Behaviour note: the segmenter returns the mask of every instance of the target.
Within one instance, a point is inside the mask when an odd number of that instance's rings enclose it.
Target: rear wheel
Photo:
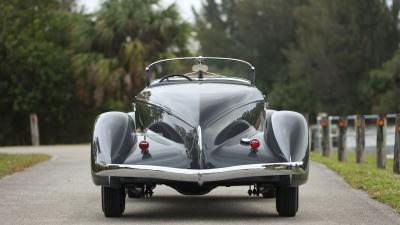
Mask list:
[[[101,190],[102,202],[102,208],[103,212],[106,217],[120,217],[124,211],[125,209],[125,199],[126,195],[125,190],[124,188],[120,188],[116,189],[111,188],[102,186]]]
[[[295,216],[298,210],[298,187],[278,187],[276,193],[276,208],[280,216],[285,217],[291,217]]]

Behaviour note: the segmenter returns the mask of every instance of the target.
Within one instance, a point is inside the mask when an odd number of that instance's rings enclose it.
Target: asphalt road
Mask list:
[[[124,216],[120,218],[105,218],[101,211],[100,188],[93,185],[91,179],[89,169],[89,145],[76,146],[18,147],[0,148],[0,152],[43,152],[53,155],[52,160],[35,166],[0,180],[0,224],[171,224],[301,224],[400,224],[400,216],[388,207],[370,199],[365,193],[351,188],[339,177],[323,166],[316,163],[311,164],[309,182],[300,188],[300,206],[296,218],[280,218],[275,211],[275,199],[265,199],[247,196],[247,187],[217,188],[207,195],[194,197],[181,195],[169,187],[159,185],[155,190],[155,194],[152,198],[136,199],[128,199]]]

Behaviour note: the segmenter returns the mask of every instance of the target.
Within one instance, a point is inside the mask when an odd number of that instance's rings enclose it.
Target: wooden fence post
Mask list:
[[[365,117],[362,115],[357,115],[355,120],[356,130],[356,163],[363,163],[364,161],[365,141]]]
[[[329,131],[329,127],[328,116],[323,116],[320,121],[320,122],[322,129],[322,155],[326,157],[329,157],[330,153],[330,142]]]
[[[394,155],[394,159],[393,168],[393,172],[397,174],[400,174],[400,114],[397,114],[396,116],[395,129],[395,136]]]
[[[342,162],[346,161],[345,151],[346,149],[346,138],[347,122],[347,118],[345,117],[341,117],[338,122],[339,131],[338,136],[338,161]]]
[[[36,113],[31,113],[30,116],[30,123],[31,139],[32,145],[36,146],[40,145],[39,132],[39,127],[38,118]]]
[[[377,168],[386,168],[386,129],[387,127],[386,122],[387,122],[385,114],[380,114],[377,120],[377,163]]]
[[[316,138],[317,132],[315,131],[317,131],[314,127],[310,127],[311,133],[311,140],[310,147],[310,151],[315,151],[316,149],[315,150],[316,146]]]

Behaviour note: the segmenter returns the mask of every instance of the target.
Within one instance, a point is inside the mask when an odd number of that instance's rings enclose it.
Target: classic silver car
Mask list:
[[[146,87],[133,99],[132,112],[107,112],[98,116],[95,123],[91,148],[91,171],[94,184],[101,186],[102,206],[105,217],[119,217],[124,212],[126,194],[132,198],[148,197],[153,195],[153,191],[156,185],[166,185],[185,195],[205,195],[218,186],[249,186],[248,194],[268,198],[276,198],[276,209],[280,216],[295,216],[298,209],[299,186],[307,182],[309,153],[308,146],[308,125],[303,116],[295,112],[270,110],[264,96],[255,86],[255,69],[250,63],[237,59],[201,56],[166,59],[151,63],[145,70]]]

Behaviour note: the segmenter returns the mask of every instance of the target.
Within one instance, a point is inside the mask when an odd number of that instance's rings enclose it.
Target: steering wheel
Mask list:
[[[190,81],[192,81],[192,78],[189,77],[185,75],[181,74],[169,74],[171,75],[167,75],[161,78],[159,82],[161,83],[162,82],[167,79],[171,77],[180,77],[185,78]]]

